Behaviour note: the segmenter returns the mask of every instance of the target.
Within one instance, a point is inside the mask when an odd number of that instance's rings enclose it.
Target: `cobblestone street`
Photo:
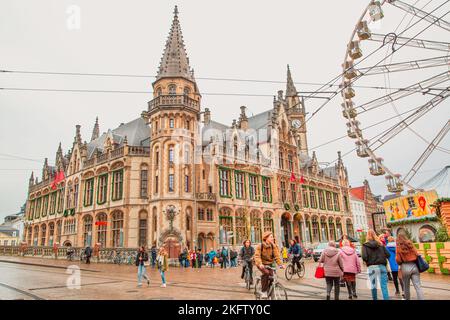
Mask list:
[[[61,260],[0,256],[0,299],[139,299],[143,300],[174,299],[221,299],[250,300],[254,299],[253,291],[246,290],[244,283],[240,278],[240,267],[223,270],[219,268],[186,269],[171,267],[166,275],[168,283],[166,288],[160,288],[161,281],[159,274],[155,269],[147,268],[151,281],[150,288],[145,283],[142,288],[137,288],[136,267],[125,265],[120,266],[94,263],[89,265]],[[307,269],[304,279],[294,279],[287,281],[284,277],[284,270],[278,271],[280,281],[287,288],[289,299],[325,300],[325,284],[323,279],[315,279],[314,274],[316,263],[308,260],[305,264]],[[421,278],[424,292],[427,299],[437,300],[450,299],[450,278],[444,276],[424,274]],[[80,267],[81,275],[81,289],[68,289],[66,283],[70,275],[66,273],[68,265],[75,265]],[[371,299],[370,292],[367,288],[366,274],[358,275],[357,286],[359,299]],[[341,299],[346,300],[347,296],[346,288],[341,288]],[[391,295],[394,291],[394,287],[391,281],[388,286]],[[414,289],[412,287],[412,298],[416,298]]]

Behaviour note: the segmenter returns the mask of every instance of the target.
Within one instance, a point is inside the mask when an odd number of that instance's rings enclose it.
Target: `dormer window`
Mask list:
[[[169,94],[173,95],[176,94],[176,85],[172,84],[171,86],[170,84],[168,88]]]

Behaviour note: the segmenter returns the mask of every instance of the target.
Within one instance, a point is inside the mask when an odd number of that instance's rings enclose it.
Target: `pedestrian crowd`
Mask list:
[[[392,280],[395,287],[395,295],[400,296],[405,300],[411,300],[410,285],[411,281],[420,300],[424,299],[420,281],[420,273],[428,270],[428,265],[418,253],[413,243],[403,234],[399,233],[396,239],[390,235],[389,230],[378,236],[374,230],[368,230],[366,240],[362,247],[361,257],[367,268],[368,279],[373,300],[378,300],[378,283],[380,284],[381,292],[384,300],[389,300],[388,280]],[[330,300],[331,292],[334,286],[334,299],[338,300],[341,286],[347,287],[349,299],[356,299],[356,275],[361,273],[361,264],[354,246],[349,240],[347,236],[344,236],[337,246],[334,241],[330,241],[327,248],[321,254],[316,272],[316,277],[325,278],[326,286],[326,299]]]

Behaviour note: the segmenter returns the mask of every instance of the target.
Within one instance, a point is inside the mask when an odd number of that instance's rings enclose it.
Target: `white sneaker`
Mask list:
[[[166,284],[163,284],[159,287],[165,288],[166,286]]]
[[[262,299],[268,299],[268,293],[266,292],[261,292],[260,297]]]

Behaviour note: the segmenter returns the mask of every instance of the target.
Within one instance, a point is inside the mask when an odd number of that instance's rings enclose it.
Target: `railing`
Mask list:
[[[150,147],[140,147],[130,146],[129,149],[129,155],[140,156],[149,156],[150,154]]]
[[[48,180],[44,180],[30,187],[30,192],[32,192],[41,188],[48,185],[52,182],[53,179],[46,179]]]
[[[115,159],[120,157],[124,155],[124,148],[123,146],[119,148],[112,151],[111,154],[111,159]]]
[[[200,201],[211,201],[215,202],[216,200],[216,194],[214,193],[204,192],[206,193],[196,193],[196,199]]]
[[[198,109],[199,107],[199,102],[193,99],[186,95],[161,95],[148,102],[149,111],[155,108],[162,106],[181,106],[193,108]]]

